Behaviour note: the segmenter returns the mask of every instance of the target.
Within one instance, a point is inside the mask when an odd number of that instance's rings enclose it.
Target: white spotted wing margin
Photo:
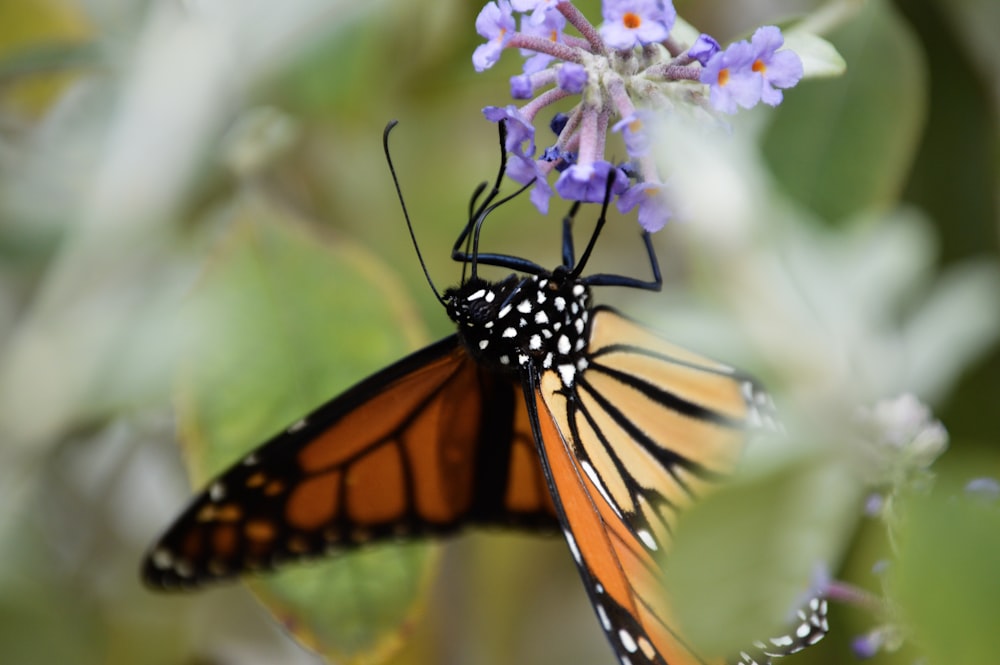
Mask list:
[[[827,615],[828,603],[826,598],[818,596],[810,599],[807,605],[797,611],[797,623],[791,633],[756,642],[749,648],[741,652],[735,665],[770,665],[774,659],[794,654],[821,641],[829,630]]]
[[[734,470],[750,431],[769,425],[768,400],[752,380],[729,367],[677,347],[607,307],[594,308],[583,370],[569,380],[555,371],[530,369],[523,374],[525,395],[540,456],[567,541],[601,625],[621,664],[689,665],[708,664],[677,631],[665,593],[661,561],[670,544],[678,514]]]

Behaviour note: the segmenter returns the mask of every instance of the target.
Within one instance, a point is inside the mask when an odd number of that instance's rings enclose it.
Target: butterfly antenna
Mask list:
[[[477,218],[472,236],[472,255],[473,259],[472,272],[473,279],[476,275],[476,264],[475,260],[478,255],[479,242],[481,229],[486,219],[494,210],[522,194],[534,184],[535,180],[534,178],[514,192],[491,205]]]
[[[390,153],[388,141],[391,130],[398,124],[398,120],[391,120],[386,126],[383,133],[383,144],[384,152],[406,223],[412,243],[427,282],[435,296],[444,305],[444,300],[435,286],[431,278],[425,262],[422,256],[408,212]]]
[[[480,230],[486,217],[497,207],[508,201],[524,191],[528,186],[523,187],[512,195],[494,203],[495,199],[499,195],[503,177],[506,173],[507,161],[506,139],[507,135],[507,120],[501,120],[498,124],[498,135],[500,150],[500,162],[493,188],[473,213],[471,209],[485,187],[485,182],[476,190],[470,210],[469,225],[467,233],[474,224],[474,230],[466,239],[466,255],[470,254],[470,241],[471,243],[471,278],[475,279],[477,275],[478,251]],[[463,280],[465,270],[463,265]]]
[[[468,213],[467,219],[471,222],[475,217],[476,204],[486,187],[488,183],[484,181],[477,186],[472,195],[469,202]],[[471,236],[466,229],[466,238],[464,251],[465,255],[469,255]],[[468,262],[463,262],[462,266],[461,283],[466,283],[466,273],[468,266]]]

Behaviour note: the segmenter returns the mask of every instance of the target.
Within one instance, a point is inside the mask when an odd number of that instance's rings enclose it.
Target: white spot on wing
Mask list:
[[[557,349],[560,354],[566,355],[570,352],[571,348],[571,343],[566,335],[561,335],[557,343]]]
[[[482,298],[486,293],[485,289],[480,289],[467,297],[467,301],[473,301]]]
[[[612,501],[596,471],[588,460],[581,460],[581,466],[585,473],[597,489],[608,505],[620,519],[623,519],[616,504]]]
[[[517,306],[518,311],[525,314],[530,312],[532,306],[530,300],[522,300]]]
[[[549,320],[544,310],[539,310],[536,314],[534,318],[536,324],[542,325],[547,324]]]
[[[623,628],[619,630],[619,639],[624,648],[631,653],[637,652],[638,647],[634,639],[630,633]]]
[[[533,350],[537,350],[541,348],[542,342],[540,335],[535,334],[530,337],[529,343],[529,348]]]
[[[496,292],[490,291],[486,294],[485,298],[486,302],[493,302],[495,299],[495,293]]]
[[[502,337],[507,338],[511,338],[516,337],[517,333],[516,329],[512,327],[508,327],[502,332]]]
[[[603,627],[606,631],[610,631],[612,627],[610,620],[602,604],[598,603],[594,605],[599,618],[599,619]]]
[[[479,348],[482,350],[486,349],[489,343],[489,339],[484,339],[479,342]]]
[[[641,541],[645,544],[647,548],[653,551],[658,551],[658,544],[650,532],[644,528],[637,531],[637,535]]]
[[[157,548],[150,557],[154,567],[160,570],[165,570],[171,568],[174,562],[173,555],[167,550],[163,548]]]
[[[209,497],[213,502],[217,502],[222,499],[225,495],[225,486],[221,482],[217,481],[210,486],[209,491]]]
[[[572,533],[568,530],[564,530],[565,537],[571,551],[571,553],[575,561],[579,564],[582,562],[582,557]]]
[[[557,369],[563,382],[564,386],[569,387],[573,385],[576,371],[575,367],[571,364],[558,365]]]
[[[565,309],[566,304],[566,300],[561,296],[559,296],[554,299],[554,303],[557,310],[561,312]]]
[[[584,286],[580,284],[576,284],[573,288],[573,295],[578,297],[582,295],[585,290]]]

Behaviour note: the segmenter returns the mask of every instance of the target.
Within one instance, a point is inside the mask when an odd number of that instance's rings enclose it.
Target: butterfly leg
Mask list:
[[[572,276],[588,286],[620,286],[655,291],[661,290],[663,282],[656,254],[652,243],[651,234],[645,230],[642,235],[653,276],[652,280],[642,280],[637,278],[620,275],[606,274],[597,274],[581,277],[583,269],[596,243],[598,237],[606,222],[606,217],[615,179],[618,177],[617,170],[612,170],[609,175],[600,216],[590,240],[579,262],[572,270]],[[564,260],[566,255],[564,239]]]

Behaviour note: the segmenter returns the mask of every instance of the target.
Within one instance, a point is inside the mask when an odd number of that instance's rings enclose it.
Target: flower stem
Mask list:
[[[601,153],[598,151],[599,137],[599,109],[586,104],[582,110],[582,117],[580,129],[580,143],[578,157],[578,163],[582,165],[593,164]]]
[[[506,44],[505,48],[522,48],[549,55],[562,60],[582,64],[582,50],[546,39],[540,37],[515,33]]]
[[[677,57],[686,51],[673,37],[669,36],[662,43],[667,50],[673,57]]]
[[[520,109],[521,113],[528,122],[532,122],[535,116],[540,109],[571,94],[559,88],[553,88],[543,93],[525,105]]]
[[[835,580],[831,580],[824,585],[823,593],[828,599],[849,604],[866,609],[874,614],[879,615],[883,613],[885,609],[883,602],[875,595],[851,584]]]
[[[581,121],[582,115],[582,106],[578,105],[570,114],[565,126],[558,138],[555,146],[561,150],[570,149],[570,139],[575,133]]]
[[[649,79],[666,81],[671,80],[682,80],[699,81],[702,69],[696,66],[683,66],[671,63],[665,63],[651,67],[646,70],[646,75]]]
[[[605,45],[599,34],[595,28],[577,8],[567,1],[562,1],[557,4],[557,8],[591,45],[592,52],[603,56],[607,56],[607,50]]]
[[[618,75],[606,77],[606,87],[609,96],[619,116],[624,119],[635,113],[636,109],[627,92],[625,86],[623,79]]]

